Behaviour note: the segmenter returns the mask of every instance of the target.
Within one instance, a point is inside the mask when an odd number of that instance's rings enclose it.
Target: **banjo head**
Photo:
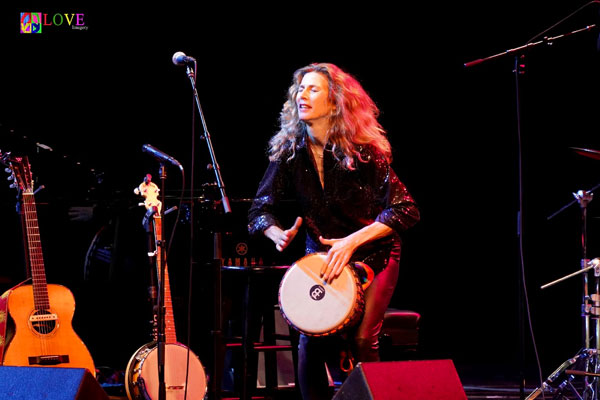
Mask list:
[[[197,356],[190,350],[189,359],[189,371],[188,380],[186,385],[186,361],[188,357],[188,349],[185,345],[177,343],[165,343],[165,373],[166,395],[167,400],[203,399],[207,391],[207,381],[204,369]],[[143,345],[132,358],[127,368],[126,378],[129,378],[126,387],[129,400],[142,399],[159,400],[158,359],[158,350],[154,341],[151,346]],[[185,393],[187,385],[187,398]]]

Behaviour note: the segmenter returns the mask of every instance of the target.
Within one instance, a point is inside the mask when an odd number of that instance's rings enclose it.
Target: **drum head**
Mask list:
[[[338,329],[351,315],[354,310],[358,295],[357,280],[350,267],[345,267],[341,275],[328,285],[319,275],[325,259],[326,255],[321,253],[306,256],[299,260],[290,267],[284,276],[280,285],[279,296],[281,310],[288,321],[292,326],[304,333],[311,335],[322,335]]]

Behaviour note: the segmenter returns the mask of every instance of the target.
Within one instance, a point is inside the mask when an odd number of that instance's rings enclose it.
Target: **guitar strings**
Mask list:
[[[31,322],[34,331],[39,339],[40,349],[40,355],[46,355],[50,354],[50,342],[46,339],[53,330],[54,321],[45,319],[50,313],[50,307],[43,260],[39,230],[39,225],[37,221],[37,214],[35,202],[32,193],[23,194],[26,227],[32,280],[32,288],[34,304],[32,315],[37,317],[35,321]]]

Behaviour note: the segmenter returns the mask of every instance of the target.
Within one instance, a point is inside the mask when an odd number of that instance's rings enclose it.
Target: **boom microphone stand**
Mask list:
[[[177,65],[186,65],[186,73],[190,80],[192,87],[195,100],[203,128],[204,133],[202,138],[206,141],[210,155],[212,168],[215,174],[217,186],[220,192],[225,213],[230,213],[231,211],[230,203],[225,191],[225,186],[222,179],[219,166],[217,162],[209,131],[208,130],[197,91],[195,78],[197,67],[197,63],[194,58],[186,56],[181,52],[176,52],[171,60]],[[190,64],[194,64],[194,68],[190,68]]]

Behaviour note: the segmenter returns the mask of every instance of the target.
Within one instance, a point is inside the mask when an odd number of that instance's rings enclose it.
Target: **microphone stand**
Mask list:
[[[525,361],[524,306],[528,304],[528,299],[525,279],[523,245],[523,213],[522,215],[523,191],[522,156],[521,135],[521,122],[519,85],[519,76],[524,74],[525,63],[524,62],[526,50],[532,49],[542,44],[551,45],[558,40],[563,39],[572,35],[590,30],[597,25],[593,24],[570,32],[552,37],[543,37],[543,40],[533,41],[541,35],[537,35],[522,46],[506,50],[503,52],[464,63],[464,68],[469,68],[488,61],[508,55],[515,54],[513,71],[515,80],[516,114],[517,128],[518,150],[518,186],[519,208],[517,212],[517,234],[519,241],[519,255],[520,265],[518,299],[520,363],[520,398],[525,399],[525,378],[524,367]],[[541,368],[537,351],[535,352],[540,373],[540,377],[541,387],[528,396],[527,399],[532,399],[536,397],[546,388],[546,382],[542,382],[541,373]],[[597,2],[592,1],[557,23],[553,27],[557,25],[587,6]],[[533,333],[530,322],[530,328],[534,346],[535,348],[535,341],[533,338]],[[529,309],[527,306],[527,314]]]
[[[164,301],[165,291],[165,277],[166,255],[165,242],[161,234],[161,239],[157,244],[156,252],[160,252],[160,264],[156,266],[159,271],[158,287],[158,303],[157,322],[158,326],[157,339],[157,358],[159,386],[159,400],[166,400],[165,365],[165,305]],[[163,233],[164,231],[164,217],[165,199],[165,191],[166,169],[164,163],[161,161],[159,172],[161,183],[161,198],[162,206],[160,212]]]
[[[221,175],[220,168],[217,162],[213,146],[211,141],[211,137],[208,131],[204,116],[198,95],[196,86],[194,70],[196,70],[196,62],[194,62],[194,69],[192,69],[188,64],[186,67],[186,72],[190,80],[192,87],[195,100],[199,113],[204,132],[203,137],[206,141],[211,159],[211,164],[214,171],[217,185],[220,192],[225,213],[230,213],[231,209],[228,197],[225,191],[225,187]]]
[[[212,335],[213,335],[213,353],[212,368],[213,378],[211,381],[211,388],[215,400],[221,399],[221,390],[223,347],[222,316],[222,277],[221,272],[222,264],[221,241],[221,233],[215,230],[214,234],[213,249],[214,287],[213,299],[214,303],[214,315]],[[203,134],[202,138],[206,141],[211,160],[211,165],[215,175],[216,183],[220,193],[221,199],[225,213],[228,214],[232,212],[228,196],[225,190],[225,185],[222,178],[220,168],[216,158],[209,131],[208,131],[198,94],[196,84],[196,79],[197,63],[195,59],[193,69],[186,63],[186,73],[191,83],[194,97],[201,121],[203,129]]]

